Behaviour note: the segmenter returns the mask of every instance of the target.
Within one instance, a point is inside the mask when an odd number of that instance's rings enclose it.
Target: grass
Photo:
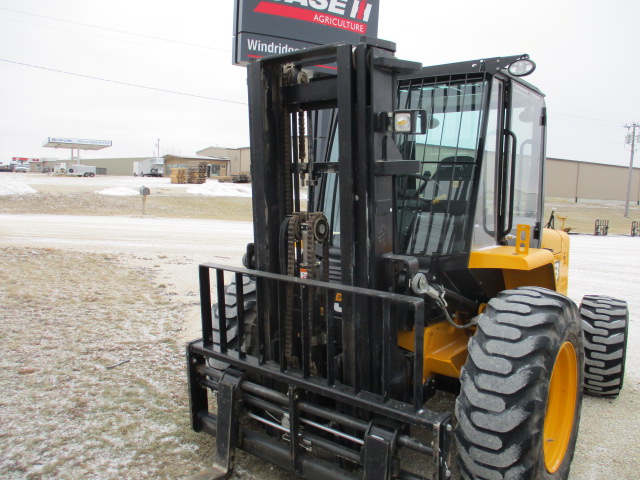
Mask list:
[[[140,196],[111,196],[85,192],[64,194],[41,193],[26,195],[0,196],[0,213],[15,214],[49,214],[107,216],[116,215],[137,216],[142,215],[142,201]],[[209,197],[189,195],[157,195],[148,197],[146,208],[147,215],[173,218],[191,218],[252,221],[251,199],[242,197]]]
[[[63,194],[42,193],[26,195],[0,196],[0,213],[17,214],[51,214],[107,216],[114,215],[137,216],[142,215],[142,203],[140,197],[125,197],[101,195],[86,192]],[[172,218],[191,218],[252,221],[251,199],[239,197],[205,197],[189,195],[158,195],[147,198],[147,215]],[[631,205],[629,218],[624,217],[624,205],[603,202],[599,203],[578,203],[557,199],[549,199],[546,204],[544,220],[548,219],[552,208],[556,208],[556,216],[566,217],[565,226],[575,233],[593,234],[595,219],[609,220],[609,234],[630,235],[632,220],[640,221],[640,206]],[[562,220],[558,218],[555,227],[560,228]]]
[[[624,235],[630,235],[632,221],[640,221],[640,206],[634,205],[630,205],[630,215],[628,219],[624,217],[625,209],[625,205],[601,202],[602,203],[578,203],[556,199],[551,199],[546,202],[544,220],[547,221],[551,213],[552,208],[556,208],[556,228],[560,228],[563,222],[559,217],[565,217],[564,226],[575,233],[593,234],[595,221],[597,219],[609,220],[609,234]]]

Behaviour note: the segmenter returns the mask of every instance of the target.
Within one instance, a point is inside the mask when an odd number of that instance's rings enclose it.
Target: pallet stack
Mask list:
[[[176,184],[186,184],[187,182],[187,172],[186,174],[187,169],[185,168],[172,168],[171,173],[171,183]]]
[[[188,165],[187,183],[202,184],[206,182],[207,172],[207,162],[193,162]]]

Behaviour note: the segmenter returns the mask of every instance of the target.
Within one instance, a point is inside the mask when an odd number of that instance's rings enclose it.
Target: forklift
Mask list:
[[[622,387],[628,318],[627,302],[602,296],[586,296],[580,307],[568,298],[569,235],[543,226],[546,109],[542,92],[522,79],[536,68],[527,54],[428,67],[396,58],[394,43],[365,37],[356,45],[338,43],[263,58],[248,65],[254,241],[247,246],[242,268],[208,263],[199,266],[202,337],[186,346],[192,429],[216,436],[215,459],[208,478],[223,478],[232,473],[235,449],[241,449],[300,476],[315,479],[439,479],[567,479],[576,444],[583,393],[615,397]],[[440,391],[455,394],[455,408],[442,409],[434,401]]]

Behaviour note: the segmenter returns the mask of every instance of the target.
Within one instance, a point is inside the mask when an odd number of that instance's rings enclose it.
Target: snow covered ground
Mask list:
[[[620,236],[597,237],[588,235],[571,236],[569,295],[578,304],[584,295],[594,294],[610,296],[626,300],[630,310],[629,332],[626,359],[624,387],[619,397],[614,400],[585,396],[583,405],[578,442],[570,476],[570,480],[634,479],[639,478],[640,462],[640,362],[640,291],[640,238]]]
[[[38,192],[38,187],[54,186],[60,188],[91,190],[95,188],[95,193],[106,195],[126,196],[131,195],[139,195],[140,187],[145,186],[150,188],[153,194],[166,189],[179,190],[189,194],[209,196],[224,196],[251,197],[251,184],[221,183],[214,179],[208,179],[205,184],[172,184],[170,178],[164,177],[104,176],[89,177],[57,176],[38,173],[2,173],[0,177],[0,195],[31,194]]]

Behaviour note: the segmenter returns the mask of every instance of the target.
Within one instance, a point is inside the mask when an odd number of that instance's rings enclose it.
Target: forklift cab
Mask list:
[[[529,227],[529,248],[540,248],[542,240],[543,190],[546,114],[544,95],[535,87],[523,81],[521,77],[532,72],[536,65],[525,55],[520,55],[421,68],[420,72],[399,77],[395,112],[415,114],[412,131],[402,132],[390,121],[397,151],[387,148],[386,155],[411,164],[411,172],[395,175],[394,194],[395,229],[393,254],[417,258],[421,269],[439,276],[448,272],[468,270],[471,253],[495,246],[515,246],[517,226],[522,225]],[[339,183],[337,173],[325,175],[317,196],[316,210],[324,212],[331,223],[333,255],[339,255]],[[330,128],[326,162],[338,162],[339,128],[335,124]],[[449,287],[456,289],[456,281],[449,279]],[[463,289],[470,291],[467,278]]]
[[[545,108],[543,95],[537,89],[511,74],[502,66],[529,60],[527,56],[520,56],[424,68],[419,75],[401,79],[399,83],[398,108],[424,110],[428,119],[425,133],[397,133],[397,144],[405,160],[413,160],[419,163],[419,173],[399,176],[397,180],[397,253],[427,258],[462,255],[488,246],[513,244],[516,225],[527,224],[533,229],[531,247],[540,247],[543,209],[542,179],[544,159]]]

